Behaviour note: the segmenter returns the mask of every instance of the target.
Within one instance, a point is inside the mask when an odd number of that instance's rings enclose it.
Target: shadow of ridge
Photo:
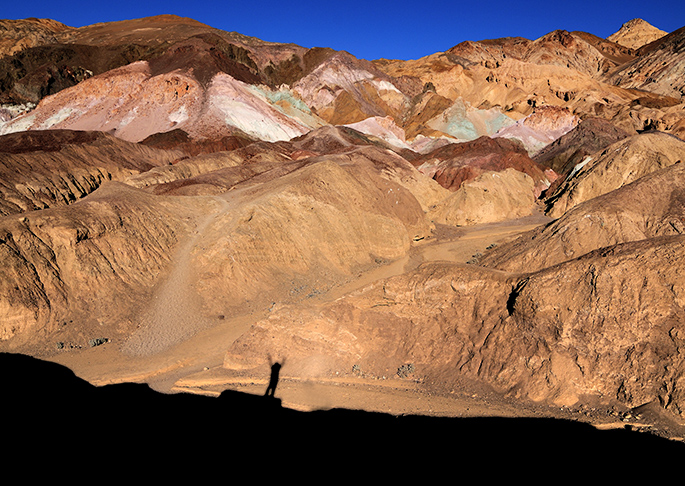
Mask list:
[[[188,444],[210,444],[218,438],[229,448],[236,443],[242,448],[263,448],[272,442],[280,445],[283,453],[307,452],[311,457],[326,457],[337,452],[349,455],[368,453],[377,458],[400,458],[405,454],[413,458],[448,459],[456,454],[463,458],[485,453],[498,457],[513,457],[555,460],[567,454],[601,458],[602,462],[612,457],[624,459],[636,454],[656,455],[661,460],[682,459],[685,445],[649,434],[622,429],[602,431],[584,423],[542,418],[444,418],[415,415],[397,416],[381,413],[342,409],[302,412],[282,407],[280,399],[225,390],[218,398],[189,394],[161,394],[142,384],[122,384],[94,387],[63,366],[22,355],[0,354],[0,373],[3,415],[12,418],[12,426],[3,436],[4,443],[31,444],[31,448],[61,449],[67,444],[87,457],[120,447],[118,440],[124,440],[127,453],[142,451],[164,455]]]

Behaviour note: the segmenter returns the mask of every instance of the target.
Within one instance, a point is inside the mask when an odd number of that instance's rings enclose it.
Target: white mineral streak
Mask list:
[[[370,72],[351,67],[339,57],[334,57],[326,63],[322,64],[309,74],[293,85],[293,89],[310,107],[318,110],[332,103],[340,91],[355,91],[357,82],[373,80],[373,76]]]
[[[28,114],[22,115],[6,122],[0,122],[0,135],[12,133],[29,130],[35,122],[36,117],[34,113],[30,113]]]
[[[246,133],[267,141],[274,141],[289,140],[294,137],[307,133],[310,129],[276,109],[267,101],[248,85],[235,79],[225,73],[219,73],[214,78],[207,92],[210,110],[218,111],[226,124],[236,127]]]
[[[188,120],[189,116],[185,105],[182,105],[179,109],[169,115],[169,120],[173,123],[180,124]]]
[[[569,180],[573,177],[586,165],[591,161],[592,161],[592,157],[590,156],[586,156],[582,161],[575,166],[569,175],[568,174],[567,180]]]
[[[410,149],[411,147],[406,143],[404,130],[396,125],[393,119],[389,117],[371,117],[356,123],[344,125],[358,131],[381,139],[399,148],[405,148]]]

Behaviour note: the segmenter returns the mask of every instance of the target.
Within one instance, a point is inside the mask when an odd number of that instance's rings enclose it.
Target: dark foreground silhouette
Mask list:
[[[645,433],[623,430],[602,431],[581,423],[548,419],[470,418],[466,419],[392,415],[339,409],[303,413],[282,407],[279,399],[227,391],[217,398],[185,394],[162,395],[143,384],[123,384],[94,387],[63,366],[21,355],[0,353],[0,369],[4,462],[8,468],[29,457],[32,474],[39,470],[58,475],[78,463],[78,470],[115,466],[115,470],[130,464],[147,464],[141,471],[182,470],[221,464],[239,466],[241,457],[248,456],[270,466],[280,459],[292,465],[291,472],[302,472],[301,467],[327,464],[331,478],[363,466],[397,475],[406,480],[411,473],[423,475],[441,471],[477,473],[479,477],[537,475],[546,470],[567,477],[588,475],[612,478],[641,466],[658,469],[661,481],[685,458],[685,445]]]

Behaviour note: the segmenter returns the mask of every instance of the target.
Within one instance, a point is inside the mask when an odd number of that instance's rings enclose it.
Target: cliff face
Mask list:
[[[52,44],[58,43],[64,36],[75,29],[53,20],[49,19],[43,19],[29,18],[31,19],[13,20],[0,20],[0,58],[7,56],[11,56],[19,52],[36,46]]]
[[[621,66],[613,72],[607,81],[624,88],[635,88],[674,99],[670,104],[678,104],[685,93],[685,80],[677,74],[682,71],[685,64],[685,28],[681,28],[642,47],[638,51],[639,56],[634,60]]]

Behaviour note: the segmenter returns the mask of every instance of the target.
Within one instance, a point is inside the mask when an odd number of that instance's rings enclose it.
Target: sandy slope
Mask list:
[[[199,315],[197,305],[183,289],[187,288],[195,277],[189,262],[189,253],[200,240],[212,221],[229,206],[224,202],[198,226],[197,233],[181,244],[176,257],[176,263],[168,278],[156,291],[154,297],[155,302],[148,317],[151,328],[141,328],[119,351],[114,344],[95,347],[78,353],[57,354],[50,359],[65,365],[87,381],[100,385],[114,382],[145,381],[164,391],[170,391],[177,380],[183,379],[182,388],[193,390],[203,386],[204,374],[189,378],[195,371],[221,366],[226,348],[253,323],[265,316],[270,311],[247,311],[242,314],[203,325],[202,321],[193,329],[187,326],[188,318],[197,323]],[[348,279],[341,279],[327,292],[310,299],[310,305],[316,306],[329,302],[378,280],[401,274],[416,268],[422,263],[442,261],[466,263],[490,245],[500,243],[549,220],[545,217],[537,214],[516,220],[460,228],[438,227],[435,238],[415,247],[407,256]],[[303,406],[308,406],[306,397],[292,400]],[[219,388],[228,384],[218,383]],[[217,382],[212,387],[217,390]],[[199,331],[190,337],[193,331]]]

